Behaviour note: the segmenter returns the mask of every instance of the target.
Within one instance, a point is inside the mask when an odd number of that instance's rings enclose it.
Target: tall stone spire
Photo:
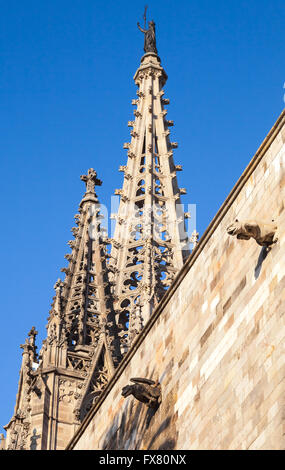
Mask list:
[[[114,192],[121,197],[118,213],[112,217],[117,218],[112,247],[113,276],[116,280],[115,291],[117,322],[121,330],[121,349],[127,351],[135,337],[143,327],[182,266],[189,253],[188,240],[185,231],[184,215],[181,203],[180,196],[186,193],[185,189],[179,188],[176,175],[182,169],[180,165],[175,165],[173,159],[173,149],[177,148],[178,144],[170,141],[170,128],[174,122],[166,119],[167,111],[164,107],[170,103],[164,96],[163,86],[168,79],[156,51],[154,23],[150,22],[150,30],[146,31],[140,28],[145,34],[145,50],[151,50],[142,57],[140,66],[133,77],[138,88],[137,98],[131,102],[135,107],[133,120],[128,122],[131,132],[131,142],[123,144],[128,156],[127,163],[118,170],[124,173],[123,189],[118,189]]]
[[[108,240],[102,228],[102,216],[94,186],[102,185],[95,172],[91,167],[86,175],[80,176],[86,185],[86,191],[80,203],[78,212],[75,216],[76,226],[71,229],[75,239],[68,242],[72,252],[64,257],[68,260],[68,267],[61,270],[66,274],[64,282],[59,279],[54,286],[55,292],[47,326],[47,337],[37,359],[35,340],[36,331],[33,327],[25,344],[21,346],[23,350],[23,361],[20,374],[20,382],[14,416],[7,426],[7,447],[13,449],[59,449],[64,448],[89,409],[96,401],[108,382],[120,357],[118,351],[119,346],[116,342],[116,329],[111,288],[108,277],[106,244]]]

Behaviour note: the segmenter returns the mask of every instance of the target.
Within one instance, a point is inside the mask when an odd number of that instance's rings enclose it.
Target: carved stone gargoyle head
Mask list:
[[[253,237],[259,245],[267,247],[277,242],[278,239],[276,235],[277,227],[274,223],[265,223],[260,221],[254,220],[239,221],[237,218],[234,222],[227,227],[227,233],[230,235],[235,236],[239,239],[248,240]]]
[[[157,408],[161,402],[161,387],[160,383],[149,379],[141,378],[130,378],[131,382],[134,382],[134,384],[123,387],[122,392],[122,396],[125,398],[129,396],[129,395],[133,395],[136,399],[143,403],[145,403],[148,407],[153,408]]]

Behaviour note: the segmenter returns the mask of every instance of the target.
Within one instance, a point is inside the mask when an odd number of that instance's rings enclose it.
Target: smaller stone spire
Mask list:
[[[68,242],[72,252],[64,255],[69,265],[61,270],[66,274],[64,281],[58,279],[54,285],[55,293],[49,314],[47,329],[47,336],[44,341],[38,358],[35,345],[36,329],[32,327],[25,342],[21,347],[23,351],[19,385],[14,415],[7,426],[7,449],[34,449],[36,437],[39,450],[64,448],[77,426],[97,400],[113,375],[116,367],[121,359],[119,331],[116,321],[113,299],[112,284],[109,279],[108,246],[110,242],[102,225],[103,216],[100,211],[100,206],[94,187],[102,184],[93,168],[89,168],[87,174],[81,176],[81,180],[86,184],[86,190],[77,213],[74,217],[76,226],[71,229],[75,239]]]

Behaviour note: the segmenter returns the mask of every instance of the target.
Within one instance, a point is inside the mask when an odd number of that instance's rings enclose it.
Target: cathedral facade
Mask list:
[[[173,121],[167,120],[168,99],[163,96],[167,78],[156,49],[154,24],[141,31],[145,34],[145,52],[134,78],[137,89],[133,121],[129,121],[131,140],[123,146],[127,151],[127,163],[119,168],[124,175],[123,187],[114,191],[120,198],[114,235],[111,240],[104,231],[97,190],[101,183],[92,167],[81,179],[87,188],[75,216],[74,239],[69,241],[68,267],[63,269],[65,280],[58,279],[47,325],[47,337],[37,355],[36,328],[32,327],[22,348],[22,364],[14,414],[6,428],[7,436],[2,446],[10,450],[112,449],[280,449],[284,447],[281,412],[284,402],[283,349],[284,340],[285,272],[284,264],[285,246],[285,111],[278,119],[200,240],[196,231],[189,238],[184,227],[189,214],[182,212],[181,197],[187,191],[178,185],[177,173],[183,169],[174,163],[173,151],[178,145],[170,140],[170,131]]]

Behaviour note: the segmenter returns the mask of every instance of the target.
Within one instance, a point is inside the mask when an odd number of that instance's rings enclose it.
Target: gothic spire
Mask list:
[[[36,330],[33,326],[23,346],[23,360],[20,375],[20,382],[15,413],[7,427],[7,447],[15,449],[28,449],[32,433],[36,428],[36,434],[39,440],[38,445],[40,449],[51,449],[62,448],[101,393],[111,377],[120,358],[119,345],[116,341],[117,328],[114,318],[113,302],[107,264],[108,254],[106,248],[108,240],[102,226],[102,217],[98,200],[95,190],[95,185],[102,185],[95,172],[92,168],[80,179],[86,183],[86,191],[80,203],[75,219],[76,226],[71,229],[75,239],[68,242],[72,252],[65,256],[69,265],[61,270],[66,274],[65,280],[58,279],[54,286],[55,292],[47,324],[47,336],[43,343],[38,361],[35,343]]]
[[[69,267],[61,269],[66,275],[62,291],[64,302],[63,316],[67,341],[70,350],[77,350],[84,346],[94,348],[102,332],[103,320],[108,323],[112,310],[112,299],[108,275],[107,260],[108,256],[106,246],[108,242],[102,223],[101,209],[95,190],[95,185],[99,186],[103,183],[97,178],[97,174],[92,167],[86,174],[79,177],[86,183],[86,191],[80,203],[78,212],[75,216],[76,226],[72,230],[75,239],[68,242],[72,252],[64,257],[69,261]]]
[[[182,168],[173,162],[173,149],[177,148],[177,142],[170,142],[170,128],[174,122],[166,119],[167,113],[165,106],[169,104],[169,100],[164,98],[164,86],[167,76],[154,49],[155,35],[152,44],[153,50],[147,52],[141,59],[141,64],[133,78],[138,87],[137,98],[131,102],[135,107],[133,120],[127,124],[131,129],[131,142],[123,144],[128,156],[127,164],[118,169],[124,173],[123,188],[115,191],[120,198],[112,249],[113,272],[116,279],[115,292],[117,322],[121,329],[121,346],[126,350],[143,327],[168,288],[177,272],[182,266],[189,253],[188,240],[185,231],[184,215],[181,204],[180,195],[186,193],[185,189],[179,188],[176,175]]]

